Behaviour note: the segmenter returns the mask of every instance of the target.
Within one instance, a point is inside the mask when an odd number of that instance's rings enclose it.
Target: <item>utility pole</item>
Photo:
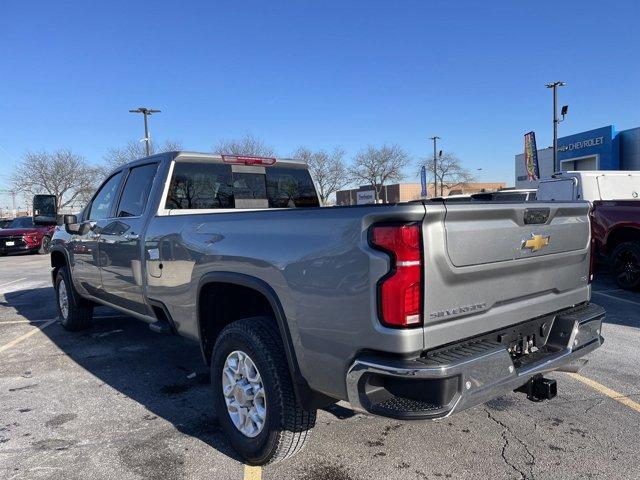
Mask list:
[[[144,137],[146,148],[146,154],[147,156],[151,155],[151,150],[149,133],[148,128],[148,122],[147,117],[154,113],[160,113],[161,111],[157,109],[153,109],[144,107],[140,107],[136,109],[129,110],[130,113],[142,113],[144,118],[144,123],[145,139]]]
[[[546,88],[551,88],[553,91],[553,159],[554,171],[558,169],[557,160],[557,133],[558,125],[562,120],[559,119],[557,113],[557,88],[566,85],[566,83],[562,81],[558,81],[546,84]],[[563,107],[563,120],[564,118],[564,113],[566,113],[566,109],[567,108]]]
[[[16,199],[17,191],[13,189],[8,189],[6,190],[0,190],[0,193],[7,193],[11,196],[12,204],[12,209],[13,217],[17,216],[16,215]]]
[[[434,197],[437,196],[437,140],[441,138],[442,137],[436,136],[432,136],[434,137],[429,137],[433,142],[433,163],[434,185]]]

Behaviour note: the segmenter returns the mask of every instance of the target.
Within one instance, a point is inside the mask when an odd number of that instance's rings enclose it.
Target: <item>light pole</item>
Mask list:
[[[562,81],[557,81],[555,82],[546,84],[546,88],[551,88],[553,91],[553,160],[554,170],[558,169],[557,160],[557,132],[558,124],[563,120],[568,108],[567,106],[563,106],[562,111],[562,120],[559,119],[557,113],[557,88],[566,85],[566,83]]]
[[[140,107],[136,109],[129,110],[130,113],[142,113],[144,118],[144,122],[145,138],[144,137],[146,148],[146,154],[148,157],[151,153],[149,132],[148,131],[148,123],[147,116],[148,116],[154,113],[160,113],[161,111],[157,109],[153,109],[144,107]]]
[[[434,184],[434,197],[437,196],[437,140],[441,138],[442,137],[436,136],[432,136],[434,137],[429,137],[433,142],[433,162]]]

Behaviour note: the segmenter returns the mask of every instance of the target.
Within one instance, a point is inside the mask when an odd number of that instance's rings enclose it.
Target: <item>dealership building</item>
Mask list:
[[[640,127],[617,132],[612,124],[601,128],[558,138],[558,144],[557,165],[553,164],[553,151],[552,147],[537,151],[540,178],[544,179],[559,171],[586,170],[640,170]],[[515,158],[515,182],[516,188],[537,188],[537,181],[529,181],[527,177],[524,154],[517,154]]]

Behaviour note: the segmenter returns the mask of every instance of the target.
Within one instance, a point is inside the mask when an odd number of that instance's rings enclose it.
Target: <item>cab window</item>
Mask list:
[[[246,207],[246,201],[264,201],[264,208],[286,208],[319,207],[319,201],[310,174],[304,166],[293,165],[265,167],[263,172],[246,172],[232,171],[231,165],[215,163],[193,162],[176,162],[165,206],[166,209],[263,208],[255,206],[256,202]]]
[[[234,208],[234,200],[232,188],[231,169],[229,165],[210,163],[198,163],[176,162],[166,202],[166,209],[207,209]]]
[[[120,201],[118,209],[117,217],[123,217],[140,216],[144,211],[157,169],[157,164],[153,163],[132,168],[127,178]]]
[[[107,180],[94,197],[92,201],[88,216],[86,220],[97,221],[103,219],[108,218],[118,192],[118,188],[120,184],[120,180],[122,176],[122,172],[118,172]]]

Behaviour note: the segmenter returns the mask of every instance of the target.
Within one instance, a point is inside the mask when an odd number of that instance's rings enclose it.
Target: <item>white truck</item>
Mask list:
[[[608,200],[627,200],[638,199],[640,194],[640,171],[569,171],[556,173],[549,179],[540,181],[536,198],[541,201],[562,201],[585,200],[590,202]]]

